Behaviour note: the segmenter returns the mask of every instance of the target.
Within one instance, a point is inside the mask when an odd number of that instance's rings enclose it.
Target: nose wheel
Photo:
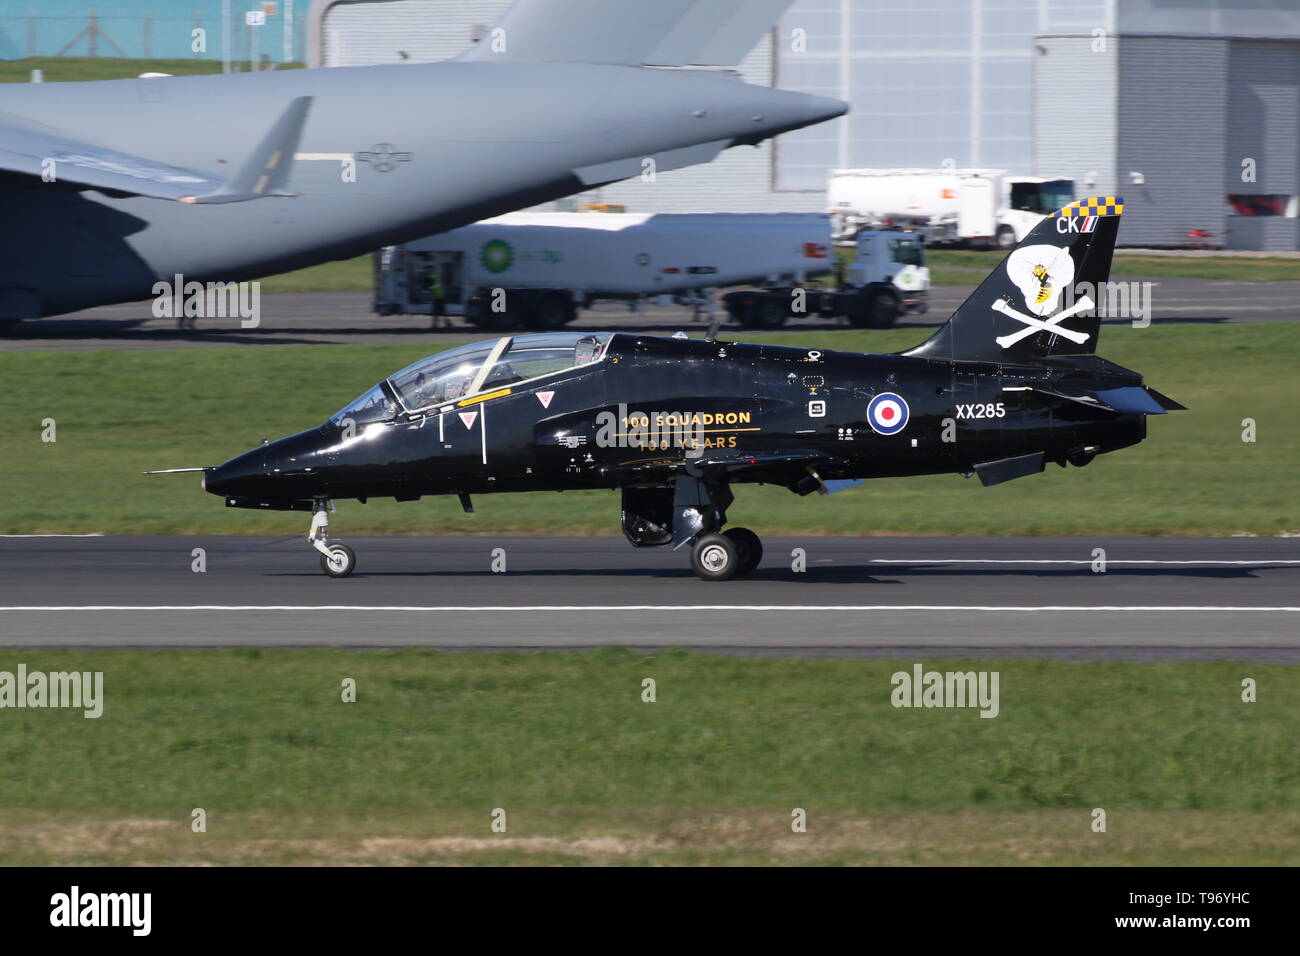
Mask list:
[[[762,542],[755,533],[746,528],[732,528],[721,534],[715,533],[701,535],[694,541],[691,554],[692,568],[701,579],[708,581],[721,581],[751,573],[757,566],[762,556]]]
[[[322,554],[320,558],[320,564],[323,571],[329,576],[338,578],[347,576],[351,574],[355,566],[356,559],[354,551],[348,546],[340,544],[328,545],[328,554]]]
[[[322,569],[328,576],[338,578],[349,576],[355,568],[356,562],[355,552],[348,546],[328,541],[329,512],[334,508],[330,500],[318,500],[315,504],[308,539],[314,549],[320,552],[320,564]]]

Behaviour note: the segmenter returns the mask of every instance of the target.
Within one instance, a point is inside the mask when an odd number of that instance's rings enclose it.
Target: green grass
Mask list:
[[[43,57],[14,60],[0,60],[0,82],[29,82],[32,69],[42,69],[44,82],[69,82],[111,80],[135,78],[146,72],[167,73],[180,76],[222,73],[222,63],[218,54],[217,58],[149,59],[124,58],[108,56],[98,57]],[[276,70],[302,68],[302,64],[276,64]],[[248,71],[247,61],[235,64],[237,71]]]
[[[362,841],[383,837],[401,858],[591,860],[613,852],[622,862],[1178,862],[1297,863],[1300,858],[1300,750],[1293,731],[1300,691],[1297,667],[1231,664],[1070,663],[1024,660],[925,663],[928,669],[999,671],[1000,715],[982,720],[973,709],[894,709],[889,676],[914,661],[751,659],[605,649],[588,654],[449,654],[417,650],[364,653],[330,651],[3,652],[0,669],[103,671],[105,712],[97,721],[68,710],[7,710],[0,745],[0,850],[8,862],[282,862],[352,854],[372,863],[385,851]],[[807,810],[813,842],[802,848],[788,826],[793,807]],[[493,847],[489,813],[506,809],[508,830]],[[199,806],[208,813],[208,834],[190,833],[190,811]],[[1107,834],[1090,833],[1091,811],[1100,806],[1110,815]],[[1239,701],[1242,677],[1258,680],[1259,704]],[[68,828],[96,831],[100,838],[65,844]],[[357,702],[339,700],[344,677],[357,681]],[[656,703],[640,700],[645,677],[656,680]]]
[[[1119,278],[1142,278],[1183,277],[1245,281],[1300,281],[1300,259],[1274,258],[1197,257],[1193,258],[1163,257],[1148,257],[1120,253],[1114,258],[1113,275]]]
[[[1300,345],[1289,323],[1107,327],[1102,331],[1101,354],[1145,374],[1148,383],[1188,405],[1190,410],[1153,418],[1144,444],[1096,459],[1086,470],[1050,468],[1045,474],[989,488],[953,475],[876,481],[838,495],[801,498],[777,487],[739,486],[729,520],[769,534],[1273,534],[1300,529],[1294,477],[1300,470],[1300,386],[1295,375]],[[307,525],[303,515],[229,509],[199,490],[197,474],[141,477],[142,470],[218,464],[260,442],[314,426],[389,373],[430,351],[457,343],[440,340],[432,345],[298,346],[177,350],[39,351],[0,353],[0,532],[211,533],[299,534]],[[474,515],[464,515],[454,500],[341,502],[338,533],[513,533],[617,534],[619,500],[615,492],[483,496]],[[907,347],[923,337],[915,330],[773,334],[772,341],[818,348],[887,351]],[[1240,441],[1245,417],[1257,421],[1258,442]],[[56,420],[57,442],[41,442],[42,420]]]
[[[1223,256],[1185,257],[1139,255],[1121,250],[1116,253],[1112,272],[1114,278],[1138,278],[1183,277],[1245,281],[1300,281],[1300,258],[1254,258]],[[927,264],[931,267],[932,283],[936,285],[975,285],[996,266],[1004,254],[996,251],[980,251],[927,249]]]
[[[351,259],[330,262],[262,279],[261,288],[263,293],[280,292],[373,291],[373,256],[368,254]]]

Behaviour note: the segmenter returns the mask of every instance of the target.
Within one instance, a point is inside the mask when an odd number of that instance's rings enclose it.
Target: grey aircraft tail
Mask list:
[[[287,187],[294,162],[294,158],[313,100],[312,96],[302,96],[294,99],[232,179],[219,190],[191,200],[200,203],[240,202],[265,196],[295,196]]]
[[[1123,203],[1119,197],[1094,197],[1072,203],[1043,219],[953,314],[934,336],[905,355],[954,361],[982,361],[1022,364],[1055,355],[1086,355],[1095,353],[1100,325],[1097,297],[1108,281]]]
[[[764,32],[769,30],[794,0],[656,0],[638,3],[615,3],[608,0],[517,0],[495,27],[460,59],[469,60],[511,59],[515,60],[657,66],[733,66],[752,50]]]

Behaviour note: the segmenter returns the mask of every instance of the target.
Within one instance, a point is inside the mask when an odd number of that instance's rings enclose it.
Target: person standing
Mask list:
[[[432,328],[440,328],[443,324],[442,319],[444,315],[445,289],[442,279],[441,264],[434,263],[429,270],[428,283],[429,293],[432,303]]]

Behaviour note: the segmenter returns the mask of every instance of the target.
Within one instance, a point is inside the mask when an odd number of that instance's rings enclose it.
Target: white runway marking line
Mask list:
[[[492,606],[336,605],[48,605],[44,606],[0,606],[0,611],[269,611],[455,612],[636,611],[701,611],[720,610],[743,611],[938,611],[1018,612],[1300,612],[1300,606],[1111,606],[1045,605],[1032,606],[902,605],[500,605]]]
[[[998,559],[966,558],[940,559],[919,558],[915,559],[870,559],[868,563],[879,564],[1037,564],[1090,565],[1097,559]],[[1282,565],[1300,565],[1300,559],[1250,560],[1228,560],[1206,559],[1178,560],[1152,559],[1106,559],[1105,565],[1164,565],[1175,566],[1198,565],[1247,566]]]
[[[71,538],[98,537],[105,536],[101,533],[68,533],[64,534],[54,533],[48,534],[0,534],[0,538]]]

